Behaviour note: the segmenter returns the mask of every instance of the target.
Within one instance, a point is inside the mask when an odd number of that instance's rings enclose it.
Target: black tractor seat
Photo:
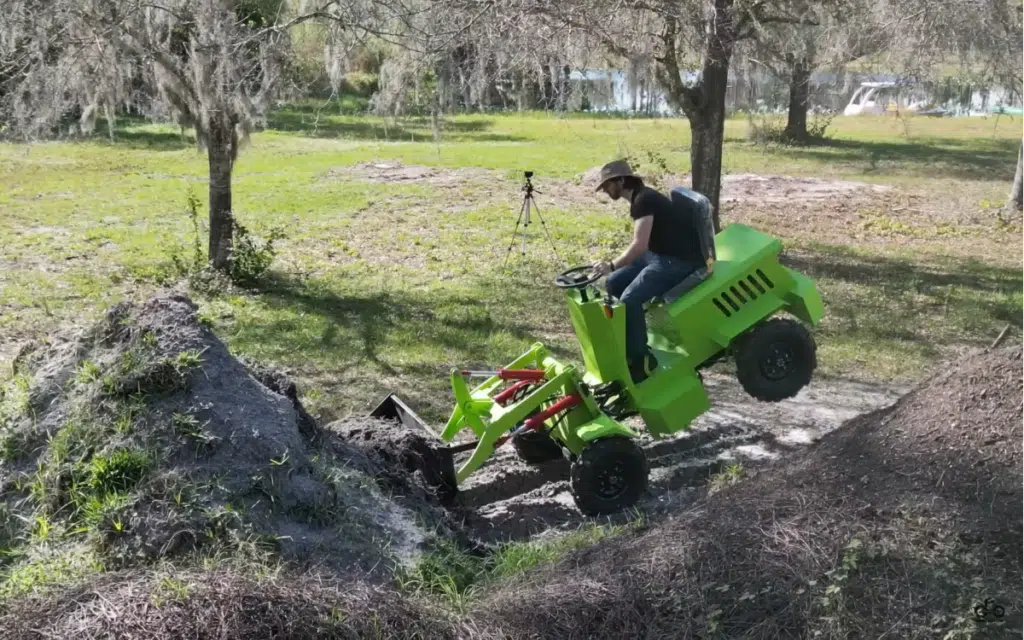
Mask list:
[[[686,187],[676,186],[670,192],[672,202],[678,207],[696,208],[697,214],[697,228],[702,252],[706,266],[700,268],[688,276],[663,295],[655,298],[651,301],[651,305],[662,304],[671,304],[696,287],[711,275],[716,257],[714,238],[714,231],[711,202],[703,195]]]

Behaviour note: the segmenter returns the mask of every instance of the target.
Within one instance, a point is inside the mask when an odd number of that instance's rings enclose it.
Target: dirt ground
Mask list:
[[[816,380],[796,397],[776,404],[761,403],[746,394],[731,374],[704,375],[713,408],[694,422],[691,430],[658,441],[647,435],[639,418],[632,419],[627,423],[642,434],[641,442],[651,465],[648,495],[636,506],[653,519],[684,508],[705,493],[710,477],[731,464],[740,464],[746,474],[816,441],[853,417],[893,404],[904,390],[840,380]],[[577,527],[590,519],[579,512],[569,492],[569,464],[562,460],[532,466],[521,461],[510,447],[502,448],[485,467],[469,478],[460,493],[459,502],[476,516],[468,520],[474,537],[488,543],[522,539]],[[609,520],[618,522],[633,516],[626,512]]]
[[[614,538],[489,590],[475,608],[477,619],[503,627],[510,638],[671,637],[777,638],[781,637],[1012,638],[1021,635],[1021,347],[1017,344],[988,353],[977,351],[945,368],[891,406],[855,418],[825,436],[819,442],[745,481],[724,489],[636,533]]]
[[[713,408],[693,422],[691,429],[658,441],[648,435],[639,417],[626,422],[640,434],[640,441],[651,464],[648,492],[636,506],[651,521],[686,508],[706,493],[711,479],[733,464],[739,478],[771,464],[785,464],[785,457],[814,443],[850,419],[895,403],[905,389],[840,380],[818,379],[792,399],[772,404],[760,403],[745,393],[730,372],[706,372],[705,379]],[[569,491],[569,463],[561,459],[539,464],[526,464],[507,443],[489,461],[462,484],[453,502],[447,505],[468,540],[484,546],[554,534],[595,520],[580,513]],[[388,494],[398,496],[403,504],[426,514],[436,514],[435,499],[423,491],[439,464],[425,449],[432,440],[390,423],[364,419],[351,419],[327,425],[326,430],[365,450],[381,467],[395,470],[378,479]],[[621,524],[636,516],[632,511],[596,520]],[[457,456],[457,466],[468,454]]]
[[[354,178],[364,181],[376,183],[421,183],[441,187],[462,187],[475,181],[483,182],[496,179],[498,174],[484,169],[463,168],[455,169],[418,165],[408,165],[394,160],[379,160],[331,170],[325,176],[329,178],[338,177]]]

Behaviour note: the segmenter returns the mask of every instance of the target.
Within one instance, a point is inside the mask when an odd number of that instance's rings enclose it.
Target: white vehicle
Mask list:
[[[844,115],[881,115],[898,110],[914,113],[927,110],[932,106],[923,96],[914,94],[908,85],[901,85],[895,82],[863,82],[854,94],[844,110]]]

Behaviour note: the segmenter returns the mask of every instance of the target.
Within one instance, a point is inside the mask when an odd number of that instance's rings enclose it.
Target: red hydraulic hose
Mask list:
[[[582,398],[577,392],[562,398],[546,409],[524,421],[524,428],[527,430],[535,430],[541,428],[546,420],[558,413],[562,411],[576,406],[582,403]]]
[[[504,390],[494,395],[493,400],[501,406],[505,406],[505,403],[518,392],[533,383],[533,381],[527,380],[521,380]]]
[[[562,398],[543,411],[525,420],[522,427],[515,431],[519,432],[535,430],[542,428],[544,421],[561,411],[572,408],[582,403],[582,397],[575,393]],[[496,448],[502,445],[513,436],[512,432],[507,434],[497,439],[494,446]]]

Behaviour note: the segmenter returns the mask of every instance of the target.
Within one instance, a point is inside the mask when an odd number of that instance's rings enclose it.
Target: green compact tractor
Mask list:
[[[710,231],[710,208],[701,195],[678,187],[671,192],[672,199],[691,198],[703,204],[706,219],[701,239],[708,265],[662,297],[647,304],[649,345],[659,365],[637,385],[631,378],[625,355],[625,309],[598,286],[589,266],[575,267],[558,275],[554,284],[566,291],[569,313],[580,347],[584,369],[558,361],[539,343],[503,368],[492,371],[452,370],[451,380],[456,406],[438,438],[452,444],[439,446],[440,462],[424,472],[442,493],[452,497],[468,476],[485,464],[496,448],[509,441],[522,459],[533,464],[565,456],[571,466],[570,487],[577,506],[588,516],[608,513],[632,506],[646,491],[649,467],[635,432],[621,421],[637,414],[655,439],[685,430],[711,405],[699,370],[727,357],[734,357],[738,380],[747,393],[761,401],[772,402],[792,397],[808,384],[816,365],[816,346],[805,325],[817,325],[823,314],[822,302],[812,280],[779,263],[780,241],[743,224],[732,224],[716,235]],[[428,428],[406,404],[392,394],[370,415],[396,419],[410,426]],[[466,428],[473,433],[471,441],[456,443],[456,437]]]

